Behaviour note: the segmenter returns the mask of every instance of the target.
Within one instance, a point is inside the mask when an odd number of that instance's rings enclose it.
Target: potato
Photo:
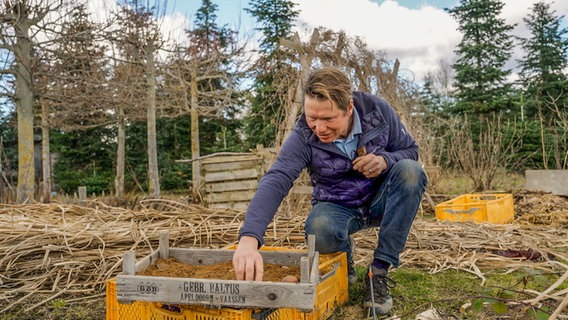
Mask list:
[[[282,282],[297,283],[299,282],[298,278],[294,277],[296,276],[290,275],[286,275],[288,276],[283,277],[281,281]]]

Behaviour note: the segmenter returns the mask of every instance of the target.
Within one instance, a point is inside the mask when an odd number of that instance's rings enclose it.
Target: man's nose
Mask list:
[[[326,126],[322,123],[318,121],[316,121],[315,124],[316,132],[322,132],[326,130]]]
[[[325,127],[321,121],[317,120],[313,121],[314,131],[319,132],[324,131],[325,129]]]

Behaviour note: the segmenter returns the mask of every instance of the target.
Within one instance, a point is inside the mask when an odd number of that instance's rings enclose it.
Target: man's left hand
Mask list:
[[[371,154],[366,154],[365,156],[361,156],[354,159],[353,164],[354,165],[353,169],[360,172],[368,178],[374,178],[380,175],[383,171],[387,169],[388,165],[384,157],[379,155]]]

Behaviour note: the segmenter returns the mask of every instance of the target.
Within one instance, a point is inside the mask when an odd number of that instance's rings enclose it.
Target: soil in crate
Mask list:
[[[137,273],[137,275],[148,276],[173,277],[203,279],[236,280],[234,268],[231,261],[209,265],[199,265],[199,266],[182,263],[173,258],[165,259],[160,258],[152,265],[146,269]],[[300,277],[300,266],[285,266],[276,264],[264,263],[264,270],[263,281],[280,282],[297,282]]]

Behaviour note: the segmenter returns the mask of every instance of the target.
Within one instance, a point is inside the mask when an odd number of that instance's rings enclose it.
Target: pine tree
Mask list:
[[[531,34],[530,38],[520,38],[521,44],[525,52],[523,58],[519,61],[521,68],[521,81],[523,85],[524,100],[522,105],[530,123],[539,128],[537,136],[540,143],[540,160],[544,169],[553,168],[562,169],[567,167],[566,150],[568,146],[568,117],[566,105],[568,104],[568,80],[564,70],[568,67],[568,40],[566,36],[568,29],[560,28],[562,16],[556,16],[555,12],[550,9],[550,5],[543,2],[538,2],[533,5],[531,13],[524,20]]]
[[[251,0],[249,4],[251,8],[244,10],[255,17],[260,26],[254,29],[261,32],[263,36],[259,46],[262,53],[272,53],[276,50],[279,40],[290,36],[293,24],[299,13],[294,8],[297,4],[289,0]]]
[[[251,105],[251,111],[246,124],[246,129],[248,146],[252,148],[257,145],[272,146],[276,140],[277,132],[280,123],[284,118],[282,107],[282,102],[286,93],[277,89],[274,83],[279,80],[277,75],[287,73],[282,69],[291,68],[284,63],[283,51],[278,50],[278,44],[281,38],[291,38],[293,24],[299,12],[293,9],[297,5],[289,0],[250,0],[250,9],[244,9],[255,18],[259,26],[255,29],[262,33],[259,47],[262,54],[253,67],[255,80],[253,87],[253,94],[250,99]]]
[[[568,78],[564,71],[568,66],[568,29],[560,27],[563,16],[556,16],[554,11],[550,10],[550,4],[543,2],[533,4],[532,11],[527,18],[523,19],[530,31],[531,36],[527,38],[519,38],[525,53],[519,63],[521,70],[520,74],[525,93],[525,113],[529,118],[537,116],[539,102],[541,106],[541,110],[548,123],[552,123],[552,115],[555,109],[554,103],[565,107],[568,98],[564,98],[564,102],[558,99],[565,97],[568,90]]]
[[[458,29],[462,32],[463,37],[456,50],[459,59],[453,66],[456,73],[456,96],[458,100],[454,112],[459,113],[467,113],[482,114],[506,109],[511,85],[506,81],[512,70],[503,69],[511,56],[513,44],[512,36],[508,33],[515,27],[506,23],[499,15],[504,5],[500,0],[461,0],[460,5],[447,11],[460,23]]]
[[[238,122],[233,120],[238,111],[237,90],[236,80],[240,67],[236,62],[242,51],[236,38],[237,32],[225,26],[218,25],[216,21],[218,6],[209,0],[202,0],[202,4],[196,13],[193,28],[186,31],[187,45],[179,46],[176,50],[176,56],[170,60],[166,77],[166,89],[172,97],[167,102],[170,106],[168,112],[170,116],[190,115],[191,149],[191,159],[199,159],[202,151],[215,152],[241,147],[242,143],[235,143],[230,146],[217,136],[229,128],[232,136],[238,138],[237,130]],[[194,195],[198,197],[197,189],[201,186],[200,173],[200,161],[192,161],[192,182],[194,186]]]

